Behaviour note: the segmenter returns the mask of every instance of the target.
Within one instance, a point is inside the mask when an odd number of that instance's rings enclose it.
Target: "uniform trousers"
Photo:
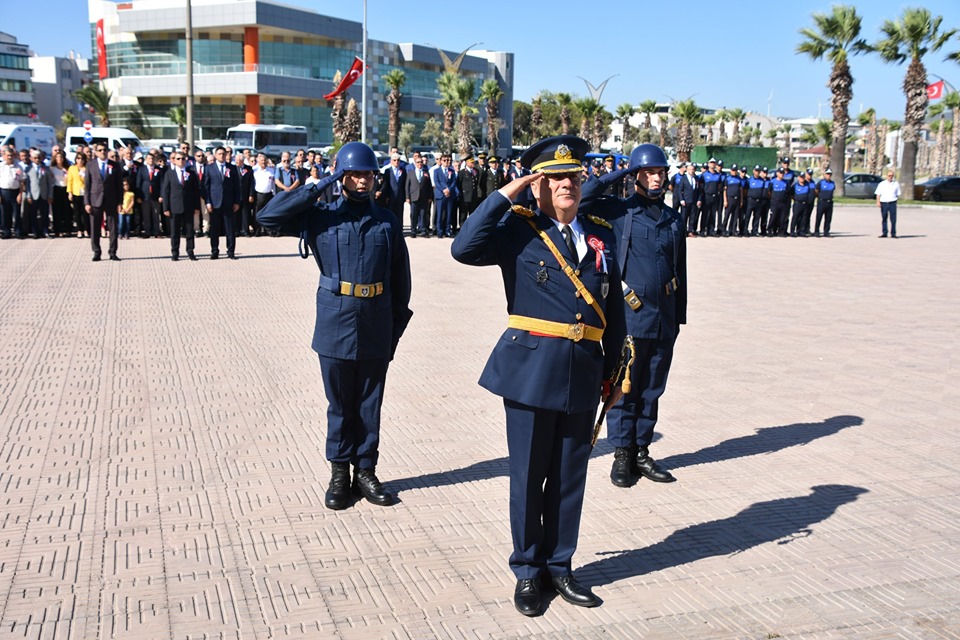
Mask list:
[[[182,214],[172,214],[168,217],[170,230],[171,252],[171,256],[179,256],[181,234],[186,238],[186,249],[187,255],[193,255],[195,248],[194,217],[193,211]]]
[[[763,199],[759,197],[748,197],[747,213],[746,218],[741,225],[741,230],[743,235],[750,233],[757,235],[761,225],[761,219],[763,215]],[[763,230],[766,231],[766,221],[763,219]]]
[[[379,453],[381,410],[389,359],[346,360],[319,355],[321,374],[328,403],[327,416],[326,458],[332,462],[348,462],[359,468],[372,469],[377,465]]]
[[[732,235],[736,233],[736,229],[739,218],[740,204],[740,200],[739,196],[735,198],[728,198],[728,203],[724,213],[724,217],[722,222],[720,231]]]
[[[807,209],[808,203],[804,201],[795,201],[793,205],[793,210],[790,225],[790,234],[794,236],[803,233],[803,223]]]
[[[232,207],[228,207],[214,208],[209,214],[209,231],[211,250],[211,256],[219,256],[220,237],[224,235],[226,242],[226,248],[228,256],[234,255],[236,248],[236,217]]]
[[[789,202],[786,198],[774,198],[771,200],[770,235],[777,235],[786,236],[788,229]]]
[[[817,205],[817,213],[815,225],[815,230],[818,234],[820,231],[821,220],[823,221],[824,225],[823,231],[828,234],[830,233],[833,210],[833,200],[820,198]]]
[[[595,411],[568,413],[538,408],[504,399],[505,407],[510,479],[510,515],[513,552],[509,559],[509,564],[517,579],[535,579],[546,570],[551,576],[565,576],[571,574],[571,559],[577,547]]]
[[[646,447],[651,444],[655,425],[658,419],[658,409],[659,399],[665,391],[668,374],[671,367],[676,335],[669,338],[647,339],[635,339],[636,357],[630,373],[632,386],[630,393],[623,396],[607,413],[608,439],[613,446],[619,448],[626,448],[635,446]]]
[[[768,220],[770,211],[771,203],[769,198],[761,198],[760,225],[759,231],[760,235],[766,235],[768,230]],[[755,226],[753,230],[754,235],[758,234]]]
[[[91,207],[91,213],[88,214],[90,229],[91,246],[94,256],[100,257],[102,250],[100,245],[101,231],[105,218],[109,237],[109,245],[108,252],[109,256],[116,256],[118,245],[118,214],[114,212],[105,213],[102,208],[96,207]]]
[[[722,203],[722,199],[719,194],[705,194],[703,200],[703,211],[701,215],[701,235],[714,235],[717,230],[717,219],[720,215]]]

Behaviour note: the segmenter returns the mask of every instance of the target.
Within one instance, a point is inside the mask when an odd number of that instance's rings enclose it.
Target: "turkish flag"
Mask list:
[[[358,57],[356,57],[350,69],[347,73],[341,80],[339,84],[334,91],[323,96],[325,100],[331,100],[346,91],[360,76],[363,72],[365,68],[364,62]]]
[[[944,87],[944,81],[942,80],[931,84],[926,87],[927,96],[929,100],[934,100],[939,99],[943,97]]]
[[[107,78],[107,57],[104,36],[104,20],[100,19],[97,23],[96,40],[98,63],[98,72],[101,80]]]

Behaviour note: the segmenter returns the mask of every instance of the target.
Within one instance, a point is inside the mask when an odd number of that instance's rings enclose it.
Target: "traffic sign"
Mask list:
[[[91,132],[90,131],[86,131],[83,137],[84,137],[85,142],[89,144],[93,141],[93,136]]]
[[[92,128],[93,124],[91,120],[84,120],[83,125],[84,129],[88,131]]]

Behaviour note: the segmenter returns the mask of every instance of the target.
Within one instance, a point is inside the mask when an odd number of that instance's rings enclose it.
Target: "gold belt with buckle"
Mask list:
[[[340,286],[340,295],[351,296],[361,298],[372,298],[383,293],[383,282],[372,284],[357,284],[341,281]]]
[[[538,335],[568,339],[577,342],[584,340],[600,342],[602,338],[604,330],[599,328],[583,324],[584,323],[569,324],[515,315],[510,315],[508,319],[508,328],[523,330],[527,331],[534,335]]]

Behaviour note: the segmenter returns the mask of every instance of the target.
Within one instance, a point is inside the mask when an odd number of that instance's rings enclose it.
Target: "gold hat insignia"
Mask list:
[[[554,154],[555,160],[563,161],[567,161],[572,160],[571,150],[564,144],[559,144]]]

